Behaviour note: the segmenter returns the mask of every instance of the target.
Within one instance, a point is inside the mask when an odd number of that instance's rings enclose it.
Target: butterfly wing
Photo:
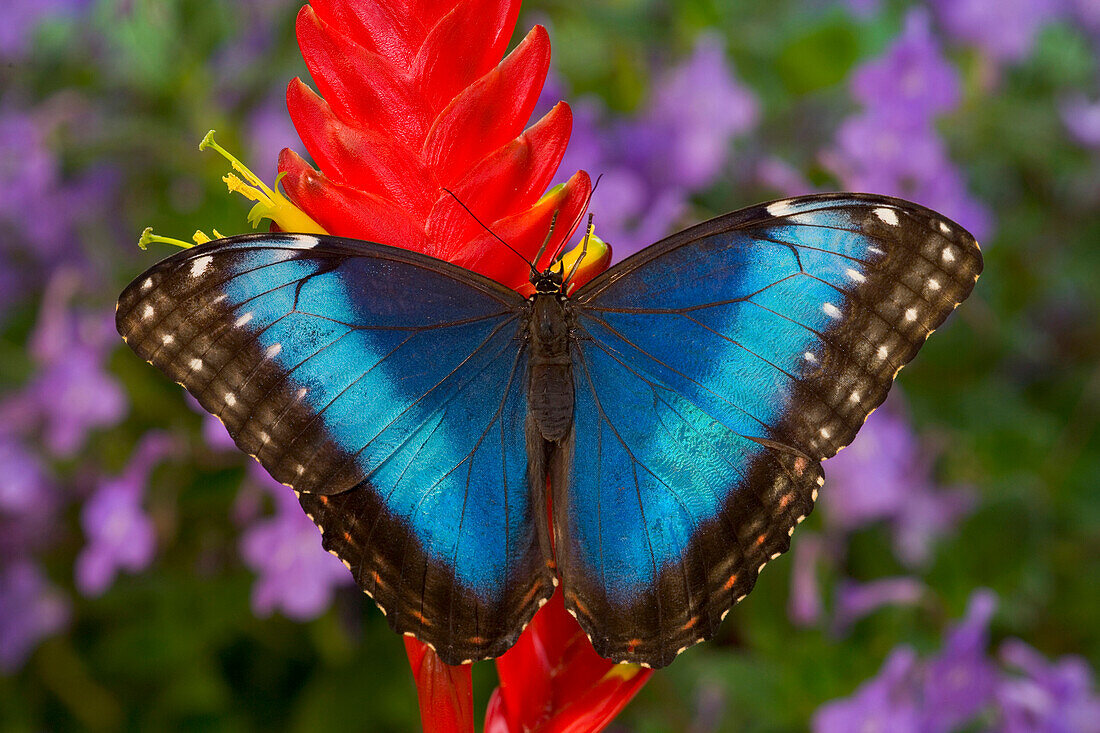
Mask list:
[[[685,648],[712,635],[732,604],[749,592],[764,564],[786,550],[795,525],[810,512],[823,479],[820,463],[850,442],[870,411],[883,402],[896,372],[912,358],[928,336],[970,292],[982,265],[976,242],[963,228],[922,207],[887,197],[832,193],[782,201],[730,214],[682,232],[635,255],[581,288],[571,301],[576,316],[574,453],[553,490],[556,555],[569,607],[603,657],[662,666]]]
[[[394,628],[432,644],[447,663],[498,655],[512,644],[525,623],[553,589],[544,517],[529,499],[524,438],[526,352],[519,337],[524,302],[516,293],[487,279],[435,259],[390,247],[327,237],[269,234],[223,239],[179,253],[156,265],[123,291],[117,313],[117,327],[132,349],[188,389],[208,411],[221,418],[240,448],[255,457],[275,479],[295,488],[304,509],[322,530],[324,547],[348,564],[361,588],[374,598]]]

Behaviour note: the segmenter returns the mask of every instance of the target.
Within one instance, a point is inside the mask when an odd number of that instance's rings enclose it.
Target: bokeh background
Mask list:
[[[597,230],[622,255],[681,227],[757,201],[818,190],[860,190],[901,195],[941,211],[971,229],[984,245],[987,269],[972,298],[929,343],[851,448],[829,463],[819,508],[795,535],[793,551],[768,567],[753,594],[729,616],[716,640],[692,649],[653,678],[614,726],[620,731],[1100,731],[1100,705],[1094,676],[1100,657],[1100,7],[1098,0],[603,0],[583,3],[531,0],[517,29],[547,24],[556,54],[542,109],[564,97],[577,118],[563,175],[579,168],[604,177],[594,201]],[[124,349],[113,328],[113,300],[128,281],[169,250],[136,248],[143,227],[187,240],[195,229],[245,232],[247,204],[223,190],[224,161],[195,147],[208,128],[271,183],[281,147],[300,148],[283,104],[286,82],[307,74],[292,37],[297,0],[7,0],[0,9],[0,730],[415,730],[415,692],[399,639],[331,557],[287,490],[265,478],[178,388]],[[479,706],[495,684],[492,664],[474,669]]]

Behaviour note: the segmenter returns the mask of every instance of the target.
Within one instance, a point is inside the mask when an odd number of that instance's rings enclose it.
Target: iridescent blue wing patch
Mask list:
[[[117,313],[117,327],[132,349],[188,389],[208,411],[221,418],[240,448],[255,457],[275,478],[297,490],[302,506],[322,530],[324,547],[340,557],[387,615],[391,627],[433,644],[446,663],[500,655],[554,588],[544,513],[529,500],[524,439],[526,354],[520,339],[524,301],[513,291],[466,270],[415,253],[369,243],[303,235],[266,234],[223,239],[182,252],[154,266],[123,291]]]
[[[870,411],[882,403],[897,372],[972,289],[983,264],[975,240],[958,225],[922,207],[892,198],[852,194],[829,194],[780,201],[729,214],[680,233],[629,258],[581,288],[571,300],[578,330],[573,355],[576,398],[573,455],[559,462],[553,494],[555,549],[567,604],[604,657],[662,666],[685,648],[712,635],[732,604],[749,593],[765,563],[787,550],[792,530],[811,510],[823,478],[820,463],[850,442]]]

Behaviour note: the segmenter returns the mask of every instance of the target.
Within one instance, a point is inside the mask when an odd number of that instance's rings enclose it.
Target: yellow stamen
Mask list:
[[[222,178],[231,192],[239,193],[248,199],[257,202],[248,215],[248,220],[255,229],[263,219],[270,219],[283,231],[300,233],[327,234],[325,230],[303,211],[297,207],[276,190],[269,187],[243,163],[219,145],[214,139],[214,130],[210,130],[198,146],[200,150],[211,148],[224,157],[240,176],[230,173]],[[283,174],[276,181],[276,186]]]
[[[147,249],[149,244],[156,243],[162,243],[184,248],[191,248],[193,244],[182,240],[153,234],[152,227],[147,227],[142,233],[138,243],[139,247],[143,250]]]

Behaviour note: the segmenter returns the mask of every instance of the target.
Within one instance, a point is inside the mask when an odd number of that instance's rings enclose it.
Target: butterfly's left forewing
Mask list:
[[[662,666],[686,647],[713,634],[730,606],[750,591],[763,564],[787,549],[794,526],[811,511],[822,476],[820,462],[850,442],[872,409],[883,402],[894,376],[973,287],[982,264],[978,248],[966,230],[922,207],[886,197],[840,194],[811,196],[754,207],[702,224],[644,250],[583,287],[571,301],[578,331],[573,354],[576,401],[572,468],[553,490],[556,559],[563,578],[565,600],[604,657]]]
[[[178,254],[151,268],[122,293],[116,318],[119,330],[133,350],[185,386],[276,479],[296,489],[304,509],[323,531],[323,546],[346,562],[360,584],[387,614],[391,627],[433,644],[447,663],[498,655],[510,646],[552,587],[544,514],[529,500],[524,436],[526,355],[521,338],[523,299],[503,286],[443,262],[381,245],[324,237],[271,234],[222,239]]]

